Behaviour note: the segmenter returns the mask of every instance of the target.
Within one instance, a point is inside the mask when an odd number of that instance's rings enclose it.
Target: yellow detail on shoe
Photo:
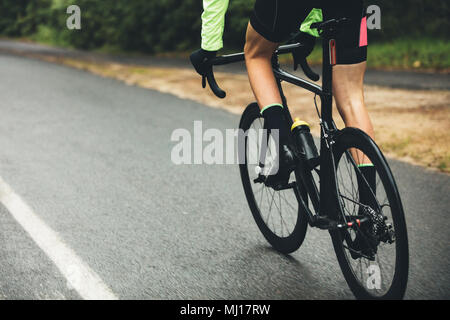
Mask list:
[[[295,118],[294,121],[294,122],[291,127],[291,131],[295,128],[302,125],[305,125],[309,127],[311,126],[305,121],[300,120],[299,118]]]

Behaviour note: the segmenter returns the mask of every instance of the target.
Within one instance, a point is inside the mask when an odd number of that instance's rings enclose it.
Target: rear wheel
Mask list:
[[[333,243],[337,257],[345,278],[355,296],[362,299],[401,299],[404,295],[407,283],[409,262],[407,232],[403,209],[395,181],[388,165],[381,152],[373,141],[361,131],[353,128],[348,128],[343,130],[335,145],[334,153],[337,172],[337,184],[341,215],[338,219],[341,224],[353,223],[353,228],[331,232]],[[361,164],[372,164],[375,172],[375,183],[370,183],[361,171]]]
[[[242,145],[239,146],[240,159],[242,159],[240,165],[240,171],[242,183],[249,206],[257,225],[264,236],[271,245],[278,251],[284,253],[290,253],[298,249],[304,240],[307,228],[307,219],[300,209],[295,192],[294,188],[278,191],[265,185],[264,182],[255,182],[260,176],[261,167],[268,164],[273,159],[276,152],[273,145],[270,142],[265,149],[263,141],[267,139],[263,132],[264,122],[257,104],[253,103],[247,107],[242,116],[239,127],[245,134]],[[292,172],[289,183],[296,182],[296,174]],[[266,150],[261,152],[262,148]]]

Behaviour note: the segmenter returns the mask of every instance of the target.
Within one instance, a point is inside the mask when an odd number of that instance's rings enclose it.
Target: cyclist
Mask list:
[[[350,21],[337,36],[337,63],[333,68],[333,92],[337,108],[346,126],[356,127],[366,132],[369,136],[374,137],[373,127],[364,103],[363,80],[366,67],[367,49],[367,29],[362,0],[348,0],[344,1],[328,0],[257,0],[247,28],[245,48],[244,47],[246,65],[251,88],[259,105],[267,129],[279,129],[280,144],[279,157],[280,168],[277,173],[271,176],[273,183],[285,183],[289,178],[291,168],[287,163],[293,158],[287,146],[289,131],[284,120],[282,100],[272,71],[271,58],[274,52],[281,42],[287,40],[291,33],[300,30],[318,37],[317,30],[308,29],[312,22],[329,19],[347,17]],[[202,40],[201,48],[193,53],[191,57],[192,61],[202,61],[212,58],[223,46],[222,36],[224,30],[225,16],[228,6],[229,0],[203,0],[202,29],[201,36]],[[358,163],[364,176],[372,187],[375,183],[375,170],[367,158]],[[370,197],[368,189],[361,186],[360,191],[361,202],[366,203]]]

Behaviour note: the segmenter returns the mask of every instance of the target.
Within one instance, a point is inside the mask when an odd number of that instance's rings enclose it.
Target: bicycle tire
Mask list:
[[[284,254],[288,254],[298,249],[303,242],[306,234],[308,222],[305,214],[301,211],[300,206],[297,201],[298,207],[296,211],[297,215],[295,226],[290,234],[285,237],[281,237],[275,233],[270,228],[265,222],[255,197],[252,186],[253,181],[250,180],[247,149],[247,135],[245,138],[245,146],[239,148],[239,152],[246,152],[240,159],[245,159],[244,163],[240,163],[240,172],[242,183],[248,204],[257,225],[259,229],[265,238],[272,246],[276,250]],[[254,121],[262,118],[257,102],[252,104],[248,105],[243,113],[240,121],[239,128],[246,132],[251,126]],[[294,174],[297,180],[298,175]]]
[[[339,164],[347,150],[354,149],[359,149],[372,161],[381,184],[377,185],[384,190],[393,222],[393,227],[395,231],[395,266],[392,272],[393,274],[391,283],[388,289],[382,294],[375,294],[374,288],[368,288],[367,282],[363,283],[357,277],[351,265],[353,259],[346,253],[346,249],[344,243],[345,234],[341,231],[330,231],[337,258],[345,279],[356,298],[361,299],[402,299],[405,293],[408,279],[409,259],[407,230],[403,207],[401,201],[394,177],[387,162],[379,148],[371,138],[360,130],[353,128],[347,128],[342,130],[340,135],[336,140],[335,146],[333,151],[336,169],[339,169]],[[340,212],[343,213],[343,200],[340,189],[338,186],[340,202]],[[383,211],[385,207],[379,204],[383,216],[385,215]],[[337,184],[341,183],[339,175],[337,176]],[[355,175],[359,173],[352,166],[355,171]],[[375,194],[379,193],[377,186]]]

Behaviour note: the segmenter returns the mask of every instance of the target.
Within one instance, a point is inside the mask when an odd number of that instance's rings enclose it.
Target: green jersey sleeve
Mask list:
[[[314,8],[308,15],[305,19],[301,25],[300,30],[300,31],[304,32],[316,37],[319,37],[319,33],[316,29],[312,29],[310,28],[313,23],[323,21],[323,14],[321,9]]]
[[[225,14],[228,8],[229,0],[203,0],[203,4],[202,23],[201,39],[202,39],[201,45],[202,49],[209,51],[217,51],[223,47],[223,34],[225,22]]]

